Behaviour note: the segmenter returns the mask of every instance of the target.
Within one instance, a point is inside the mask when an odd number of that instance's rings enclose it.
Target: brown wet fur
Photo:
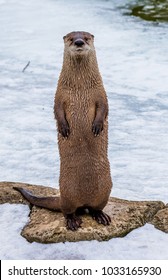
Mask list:
[[[61,211],[60,202],[60,197],[52,196],[54,197],[39,197],[34,195],[29,191],[20,187],[13,187],[13,189],[14,189],[21,193],[30,203],[30,204],[38,206],[49,209],[57,211]]]
[[[54,113],[58,129],[58,141],[60,157],[60,176],[59,180],[60,190],[60,196],[59,207],[55,204],[55,209],[60,208],[65,217],[67,228],[73,230],[77,230],[81,225],[82,221],[75,213],[78,208],[88,208],[91,215],[97,222],[106,225],[110,224],[110,217],[101,211],[107,203],[112,187],[112,182],[110,172],[110,167],[107,154],[108,144],[108,103],[101,76],[99,72],[94,45],[94,36],[87,32],[79,32],[72,32],[64,36],[64,56],[62,69],[59,79],[55,97],[54,108]],[[48,200],[48,206],[50,206],[50,200]]]

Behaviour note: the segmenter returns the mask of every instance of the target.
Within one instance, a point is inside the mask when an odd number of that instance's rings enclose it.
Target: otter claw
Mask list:
[[[91,215],[94,220],[96,220],[98,224],[102,224],[106,226],[110,224],[111,223],[111,219],[107,214],[100,210],[91,210]]]
[[[103,130],[103,126],[102,123],[96,123],[98,122],[94,123],[93,122],[92,128],[92,132],[93,132],[95,136],[99,136],[102,130]]]
[[[65,138],[69,138],[68,137],[70,133],[69,125],[66,121],[66,123],[62,124],[60,130],[59,131],[61,135]]]
[[[69,230],[75,231],[81,226],[82,222],[81,218],[78,217],[74,214],[67,214],[66,217],[66,228]]]

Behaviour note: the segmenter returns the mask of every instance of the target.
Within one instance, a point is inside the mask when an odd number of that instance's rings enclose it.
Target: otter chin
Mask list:
[[[60,197],[38,197],[34,196],[25,190],[17,188],[28,201],[32,204],[62,212],[65,218],[67,228],[71,230],[76,230],[81,227],[82,221],[78,211],[87,209],[92,218],[100,224],[107,226],[111,223],[111,219],[103,210],[108,201],[112,186],[112,182],[108,157],[108,102],[102,79],[99,71],[94,44],[94,36],[88,32],[80,31],[68,33],[64,38],[64,53],[62,69],[59,78],[54,103],[54,113],[56,121],[58,133],[58,143],[60,158],[60,175],[59,179]]]

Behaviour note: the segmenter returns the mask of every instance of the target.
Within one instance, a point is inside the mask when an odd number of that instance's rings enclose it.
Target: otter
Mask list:
[[[112,182],[109,162],[107,154],[108,144],[108,103],[106,94],[98,67],[94,43],[94,36],[88,32],[79,31],[69,33],[63,37],[65,46],[63,64],[58,83],[54,103],[54,113],[57,124],[58,134],[58,142],[60,158],[60,175],[59,179],[60,197],[40,197],[34,196],[29,192],[21,188],[14,188],[18,191],[32,204],[62,212],[66,221],[66,227],[71,230],[77,230],[81,225],[82,221],[80,215],[82,211],[87,209],[88,213],[99,223],[105,225],[109,225],[111,221],[110,217],[102,211],[108,201],[112,186]]]

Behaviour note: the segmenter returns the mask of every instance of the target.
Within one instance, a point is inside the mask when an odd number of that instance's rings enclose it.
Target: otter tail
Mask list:
[[[13,189],[14,189],[22,194],[24,198],[32,204],[38,206],[49,209],[59,211],[61,211],[60,202],[60,197],[40,197],[32,195],[29,191],[20,187],[13,187]]]

